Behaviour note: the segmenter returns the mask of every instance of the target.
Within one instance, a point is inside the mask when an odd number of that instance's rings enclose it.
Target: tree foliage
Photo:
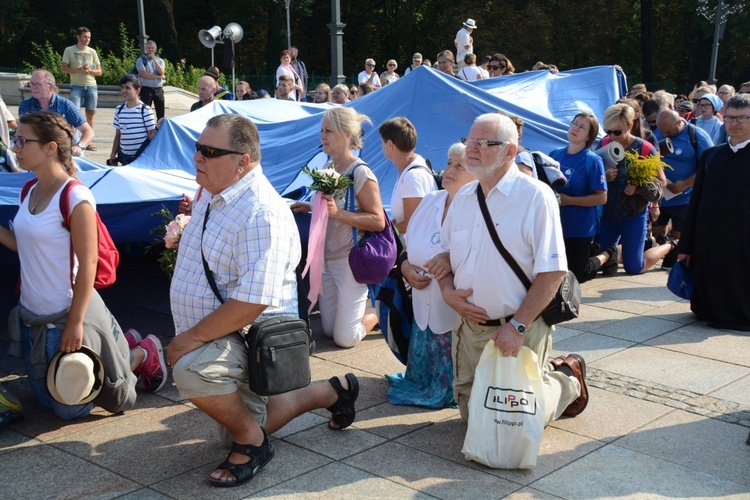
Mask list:
[[[453,38],[467,17],[475,19],[479,27],[473,34],[476,54],[505,53],[520,72],[540,61],[556,64],[562,69],[604,64],[621,64],[631,82],[644,80],[684,86],[708,77],[714,24],[696,13],[697,0],[467,0],[460,2],[441,0],[341,0],[341,21],[346,24],[343,37],[345,74],[352,75],[360,71],[366,58],[374,57],[381,72],[387,59],[396,59],[403,70],[410,62],[411,54],[418,51],[433,61],[440,49],[454,49]],[[279,63],[279,52],[286,47],[287,34],[285,0],[244,0],[240,2],[207,2],[195,0],[144,0],[147,33],[158,42],[164,58],[174,63],[185,58],[188,64],[203,69],[211,63],[211,51],[201,45],[197,31],[237,21],[246,33],[234,52],[238,75],[272,75]],[[67,2],[64,8],[50,9],[47,0],[7,0],[0,26],[4,49],[0,54],[1,67],[20,67],[23,61],[32,61],[31,52],[48,46],[59,52],[75,42],[74,29],[82,24],[92,29],[92,44],[105,53],[121,53],[118,24],[122,22],[133,39],[138,31],[136,2],[125,0]],[[331,74],[330,43],[331,1],[291,0],[291,36],[309,70],[320,76]],[[744,28],[750,20],[750,6],[730,18],[719,51],[717,79],[736,84],[750,79],[750,31]],[[222,45],[215,46],[215,62],[222,63]]]

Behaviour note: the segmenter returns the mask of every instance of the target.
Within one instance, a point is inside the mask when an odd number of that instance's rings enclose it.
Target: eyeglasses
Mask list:
[[[485,149],[492,146],[500,146],[505,145],[510,143],[506,141],[495,141],[484,139],[474,139],[466,137],[462,137],[461,142],[467,147],[476,147],[480,149]]]
[[[371,64],[369,63],[365,65],[368,67],[375,67],[375,64]]]
[[[697,107],[702,107],[700,108],[712,106],[712,104],[710,103],[699,103]]]
[[[31,87],[40,87],[48,85],[52,85],[48,82],[35,82],[31,81],[30,84]]]
[[[44,141],[36,139],[31,139],[20,136],[11,139],[10,144],[11,148],[14,148],[19,150],[23,149],[25,144],[28,142],[46,143]]]
[[[608,135],[613,135],[617,137],[621,136],[623,133],[623,131],[621,130],[605,130],[605,133]]]
[[[391,67],[396,67],[396,65],[394,64],[389,64],[386,66]]]
[[[725,115],[724,118],[725,123],[731,123],[735,122],[741,124],[746,122],[750,119],[750,115]]]
[[[497,71],[501,69],[505,69],[507,67],[504,65],[488,65],[488,69],[492,70],[493,71]]]
[[[245,153],[212,147],[195,142],[195,151],[201,153],[206,159],[216,158],[227,155],[232,154],[237,154],[241,155]]]
[[[582,123],[579,123],[574,121],[570,124],[569,128],[576,128],[581,131],[587,131],[587,125]]]

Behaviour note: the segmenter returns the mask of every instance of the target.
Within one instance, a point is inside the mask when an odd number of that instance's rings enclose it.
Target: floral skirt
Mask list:
[[[409,351],[406,372],[386,376],[390,384],[387,396],[389,403],[397,405],[409,405],[433,408],[456,407],[453,397],[453,369],[451,355],[451,333],[435,334],[428,328],[424,330],[420,329],[414,320],[412,327],[409,345]]]

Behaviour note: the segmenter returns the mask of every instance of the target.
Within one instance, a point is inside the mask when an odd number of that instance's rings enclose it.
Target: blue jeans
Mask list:
[[[645,238],[647,233],[648,210],[643,210],[632,218],[620,221],[609,221],[602,219],[599,231],[595,239],[603,249],[621,242],[622,246],[622,261],[626,274],[640,274],[643,269],[644,260],[643,259]]]
[[[74,103],[77,108],[80,108],[83,101],[87,112],[92,112],[96,111],[98,99],[98,95],[97,86],[84,86],[72,85],[70,89],[69,99]]]
[[[69,406],[59,403],[52,398],[49,393],[46,386],[46,376],[40,379],[35,379],[33,367],[30,360],[31,344],[31,332],[30,327],[21,324],[22,355],[27,374],[32,387],[35,399],[40,406],[46,410],[53,411],[56,415],[64,420],[69,420],[88,416],[94,406],[93,402],[82,405]],[[62,331],[57,328],[48,328],[46,336],[45,357],[47,364],[59,350],[62,336]]]

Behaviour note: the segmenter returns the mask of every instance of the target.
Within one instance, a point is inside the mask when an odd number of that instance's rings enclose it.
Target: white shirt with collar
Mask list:
[[[455,197],[450,207],[441,232],[442,246],[449,251],[455,289],[473,289],[473,294],[467,298],[468,302],[483,308],[492,320],[515,314],[528,292],[498,251],[492,240],[479,207],[476,194],[477,181],[463,187]],[[568,270],[558,206],[554,193],[544,184],[520,172],[514,163],[501,179],[488,193],[486,201],[499,238],[532,283],[538,273]]]
[[[736,153],[740,150],[747,146],[750,144],[750,140],[747,140],[736,145],[732,145],[731,142],[728,142],[728,145],[733,152]]]

